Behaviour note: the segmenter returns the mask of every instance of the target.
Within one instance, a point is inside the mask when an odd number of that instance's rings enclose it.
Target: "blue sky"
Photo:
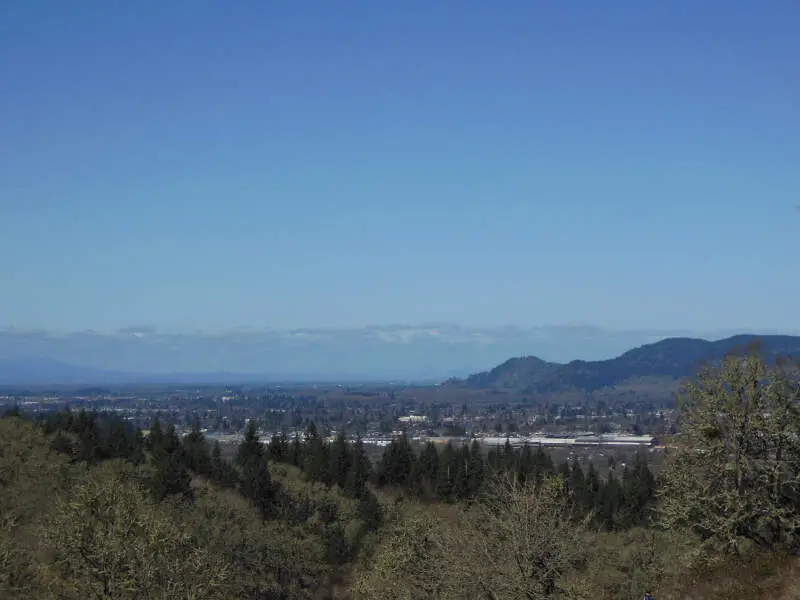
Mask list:
[[[0,325],[66,330],[111,329],[144,324],[173,329],[224,329],[238,326],[305,327],[448,321],[470,326],[537,325],[579,322],[614,328],[796,328],[800,275],[800,122],[800,6],[795,2],[670,1],[478,2],[464,0],[380,2],[43,1],[31,0],[0,5]]]

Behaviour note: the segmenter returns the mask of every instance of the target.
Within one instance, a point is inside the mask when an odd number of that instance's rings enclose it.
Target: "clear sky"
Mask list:
[[[0,2],[0,326],[106,330],[144,324],[167,328],[306,327],[444,321],[476,326],[583,323],[624,328],[797,328],[800,289],[800,139],[800,4],[793,0],[573,1],[388,1],[27,0]]]

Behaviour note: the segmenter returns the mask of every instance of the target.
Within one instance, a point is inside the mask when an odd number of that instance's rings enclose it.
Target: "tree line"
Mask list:
[[[429,441],[417,452],[405,434],[398,436],[387,445],[374,469],[368,458],[360,436],[351,445],[341,432],[332,443],[324,441],[311,421],[303,438],[296,434],[290,441],[285,433],[272,437],[266,452],[271,461],[291,464],[301,469],[309,479],[340,487],[353,498],[369,492],[368,483],[382,489],[394,489],[425,502],[468,503],[479,501],[488,480],[509,475],[522,484],[529,480],[539,487],[546,479],[557,475],[561,477],[575,518],[590,521],[600,528],[611,531],[647,524],[657,491],[657,482],[648,465],[644,454],[638,453],[631,467],[625,466],[619,477],[612,472],[602,478],[591,462],[585,473],[578,461],[565,461],[557,468],[542,446],[515,448],[507,441],[504,447],[485,450],[477,440],[459,447],[450,442],[441,448]]]
[[[588,519],[598,527],[610,531],[647,524],[657,490],[657,483],[643,454],[638,453],[631,467],[626,466],[619,477],[612,472],[602,478],[591,461],[585,472],[577,461],[566,461],[557,467],[541,446],[516,448],[507,441],[504,446],[485,451],[477,441],[456,447],[452,442],[440,447],[429,441],[417,452],[404,434],[391,441],[374,467],[360,437],[350,443],[342,432],[330,443],[322,437],[313,422],[309,423],[303,437],[296,435],[290,440],[284,432],[263,445],[255,421],[248,422],[244,436],[232,461],[223,460],[220,442],[209,443],[197,424],[182,439],[171,424],[164,428],[156,418],[147,436],[114,415],[68,410],[40,416],[38,422],[46,434],[52,434],[52,447],[76,460],[93,464],[113,458],[122,458],[134,464],[150,463],[152,474],[146,484],[156,500],[177,496],[191,499],[191,474],[204,477],[219,486],[237,491],[257,508],[265,520],[281,513],[281,486],[272,480],[269,463],[285,463],[299,468],[307,479],[340,488],[345,495],[360,502],[362,517],[373,531],[381,525],[380,504],[369,486],[398,490],[425,502],[470,503],[479,499],[488,479],[500,475],[511,476],[521,483],[532,480],[538,487],[548,476],[559,475],[564,482],[575,518]]]
[[[85,411],[65,411],[37,415],[33,422],[50,438],[51,449],[68,456],[71,461],[96,465],[108,460],[121,459],[135,465],[147,464],[147,476],[143,483],[156,502],[172,498],[188,502],[193,500],[192,476],[200,476],[222,488],[235,491],[256,508],[264,520],[280,518],[296,525],[305,522],[315,514],[319,514],[329,562],[340,565],[353,558],[365,536],[379,528],[384,518],[380,503],[367,484],[373,472],[361,444],[351,446],[347,443],[327,444],[313,434],[303,443],[288,449],[294,451],[295,461],[286,461],[275,438],[267,445],[259,438],[256,421],[250,421],[232,460],[224,459],[220,442],[209,443],[197,423],[190,432],[181,438],[172,424],[164,428],[157,418],[146,436],[138,427],[133,427],[115,415]],[[299,466],[307,479],[340,486],[346,496],[357,501],[362,526],[353,543],[347,545],[337,509],[334,505],[317,506],[312,498],[299,498],[284,493],[280,482],[273,480],[269,461],[290,462]],[[3,415],[9,417],[24,417],[16,408]]]

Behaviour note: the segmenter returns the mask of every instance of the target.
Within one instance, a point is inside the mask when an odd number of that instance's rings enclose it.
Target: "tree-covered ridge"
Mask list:
[[[524,357],[511,359],[489,371],[472,375],[462,381],[453,380],[448,385],[479,389],[502,388],[528,392],[548,393],[571,390],[594,391],[644,377],[664,378],[678,380],[694,376],[704,363],[710,360],[717,361],[730,353],[743,350],[757,342],[762,359],[772,363],[776,358],[791,356],[800,357],[800,336],[772,335],[762,336],[738,335],[729,338],[713,341],[691,338],[670,338],[632,349],[613,359],[598,361],[587,361],[577,360],[564,364],[547,362],[535,357]]]

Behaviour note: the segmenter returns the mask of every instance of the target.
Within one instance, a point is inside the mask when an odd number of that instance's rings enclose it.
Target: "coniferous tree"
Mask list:
[[[486,471],[486,464],[484,460],[482,447],[477,440],[473,440],[469,452],[468,494],[470,498],[476,497],[480,491],[484,482]]]
[[[284,462],[288,460],[289,456],[289,443],[285,431],[282,431],[280,435],[276,435],[272,437],[269,443],[267,451],[269,459],[275,462]]]
[[[608,479],[602,487],[599,495],[597,509],[597,516],[599,525],[608,531],[613,531],[616,527],[618,515],[618,511],[621,505],[622,493],[621,487],[613,472],[609,474]]]
[[[231,488],[236,487],[238,480],[238,474],[229,461],[223,460],[221,446],[219,441],[215,441],[212,447],[211,455],[210,478],[217,484],[227,488]]]
[[[487,465],[490,470],[495,471],[499,471],[501,468],[501,457],[500,452],[495,446],[489,449],[487,456]]]
[[[145,441],[145,447],[148,452],[153,452],[154,447],[162,445],[163,432],[160,420],[157,416],[152,424]]]
[[[468,445],[463,445],[456,451],[454,464],[455,470],[453,488],[453,492],[456,500],[462,501],[469,497],[469,468],[471,460],[470,451]]]
[[[305,442],[303,449],[303,470],[308,478],[311,480],[329,483],[328,454],[326,445],[317,430],[315,423],[311,421],[307,428]]]
[[[454,486],[455,464],[457,459],[455,450],[449,441],[439,456],[439,465],[437,477],[436,490],[437,497],[442,501],[449,502],[454,499]]]
[[[416,478],[418,487],[421,494],[435,494],[437,482],[439,466],[439,452],[436,446],[433,442],[427,442],[424,448],[420,454],[417,461],[417,474]]]
[[[84,410],[81,410],[78,415],[76,425],[76,433],[80,441],[79,460],[92,463],[99,459],[101,455],[99,434],[95,415],[88,413]]]
[[[177,436],[174,426],[170,425],[165,432],[159,436],[158,441],[152,441],[151,462],[153,469],[150,486],[152,492],[156,499],[160,500],[171,495],[191,496],[191,478],[185,465],[185,458],[180,440]]]
[[[383,522],[383,509],[375,494],[369,489],[365,487],[363,494],[360,499],[358,510],[359,516],[363,522],[365,532],[377,531]]]
[[[255,421],[250,420],[246,428],[245,437],[237,450],[236,461],[240,468],[239,490],[242,495],[253,503],[259,510],[263,518],[267,519],[274,515],[277,507],[277,491],[271,480],[266,454],[262,446],[258,435]]]
[[[141,429],[137,427],[134,435],[133,452],[129,460],[135,465],[139,465],[144,463],[146,459],[144,454],[145,448],[145,438]]]
[[[304,460],[304,446],[298,434],[295,434],[289,448],[288,463],[297,467],[302,467]]]
[[[191,431],[186,437],[183,442],[185,459],[187,468],[199,475],[208,476],[211,474],[211,456],[208,444],[200,428],[199,422],[196,422]]]
[[[222,484],[223,482],[223,472],[224,468],[221,449],[221,445],[216,439],[212,447],[210,468],[211,472],[211,478],[216,482]]]
[[[586,497],[586,485],[584,473],[577,459],[572,466],[570,476],[569,483],[570,495],[576,515],[581,517],[584,516],[584,505]]]
[[[582,503],[583,511],[586,512],[595,510],[599,500],[599,495],[601,486],[599,478],[593,462],[590,462],[585,479],[583,500]]]
[[[519,463],[514,449],[510,442],[510,440],[507,436],[501,455],[501,462],[504,470],[510,472],[517,468]]]
[[[112,418],[108,424],[108,430],[106,435],[99,437],[104,438],[104,448],[102,454],[110,458],[121,458],[128,459],[135,453],[135,438],[132,430],[121,420],[117,418]]]
[[[624,474],[622,486],[622,500],[625,519],[623,525],[628,526],[634,526],[646,524],[649,519],[651,506],[655,495],[656,487],[655,480],[642,453],[637,453],[632,468]]]
[[[555,467],[551,457],[544,450],[541,444],[539,444],[534,457],[534,473],[536,485],[540,485],[544,478],[555,473]]]
[[[406,435],[402,434],[401,436],[393,440],[386,448],[384,452],[380,463],[378,475],[380,485],[387,485],[403,487],[410,487],[412,473],[415,471],[414,465],[416,457]]]
[[[245,464],[258,462],[264,457],[264,450],[260,441],[257,428],[257,423],[253,420],[249,420],[246,427],[243,441],[239,445],[235,457],[236,464],[240,467],[244,467]]]
[[[519,482],[524,484],[531,476],[535,474],[536,469],[536,465],[534,456],[530,446],[526,443],[525,443],[520,454],[519,465],[517,471],[517,475]]]
[[[351,497],[360,499],[365,497],[369,491],[367,485],[372,471],[370,462],[365,450],[362,439],[358,437],[353,446],[351,453],[352,457],[344,488],[347,494]]]
[[[336,439],[330,447],[329,452],[328,478],[332,483],[344,489],[347,483],[347,478],[352,466],[352,459],[350,447],[345,437],[344,432],[340,432]]]
[[[568,458],[559,466],[557,473],[561,478],[566,490],[569,492],[570,490],[571,475],[571,471]]]

